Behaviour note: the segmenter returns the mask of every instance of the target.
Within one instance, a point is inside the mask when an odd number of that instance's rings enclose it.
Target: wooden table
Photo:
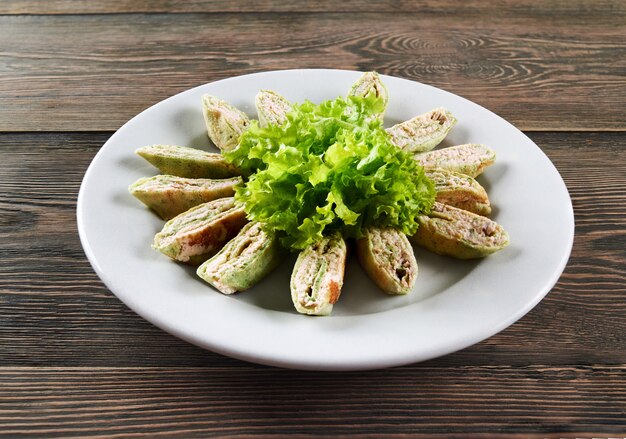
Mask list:
[[[475,438],[626,437],[626,125],[626,4],[620,0],[486,1],[459,2],[448,0],[363,2],[356,0],[310,2],[257,0],[249,6],[240,1],[142,1],[3,0],[0,7],[0,433],[4,437],[90,436],[232,436],[309,434]],[[560,281],[538,306],[513,326],[477,345],[440,359],[393,369],[352,373],[313,373],[258,366],[204,351],[157,329],[129,310],[102,284],[86,260],[78,238],[75,219],[76,196],[85,171],[94,155],[115,129],[138,112],[168,96],[197,85],[240,74],[275,69],[316,67],[371,70],[432,84],[468,98],[500,114],[528,134],[554,162],[569,188],[577,220],[573,253]]]

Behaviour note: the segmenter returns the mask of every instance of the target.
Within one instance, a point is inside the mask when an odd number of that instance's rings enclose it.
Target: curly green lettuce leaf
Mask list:
[[[249,175],[248,181],[236,190],[236,199],[244,204],[249,219],[262,222],[269,229],[283,234],[283,243],[295,249],[301,249],[317,241],[330,232],[340,230],[345,236],[360,237],[365,226],[376,225],[394,227],[412,236],[417,230],[417,215],[429,211],[435,200],[434,186],[414,159],[393,145],[379,119],[370,117],[384,110],[384,104],[371,93],[364,97],[351,96],[346,99],[339,98],[316,105],[307,101],[294,107],[284,124],[261,127],[254,121],[240,139],[239,147],[224,154],[228,160]]]

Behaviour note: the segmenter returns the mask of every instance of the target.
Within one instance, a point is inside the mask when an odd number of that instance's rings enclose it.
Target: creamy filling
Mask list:
[[[431,213],[431,217],[427,221],[432,222],[434,227],[440,232],[452,238],[465,241],[477,245],[499,246],[507,240],[507,235],[499,224],[487,218],[465,211],[459,209],[455,209],[440,203],[435,203]]]
[[[413,259],[409,253],[412,249],[409,244],[402,239],[401,232],[390,228],[369,228],[366,237],[370,240],[373,255],[378,267],[382,268],[387,273],[388,277],[398,282],[401,286],[405,287],[411,284],[415,275],[415,268],[412,262]]]
[[[158,175],[141,180],[142,181],[132,188],[135,190],[149,192],[161,192],[173,190],[194,190],[203,191],[207,190],[214,191],[222,191],[233,187],[242,181],[241,177],[237,177],[226,179],[194,179],[165,175]]]
[[[325,238],[302,252],[301,262],[294,276],[297,301],[303,308],[314,309],[329,303],[333,303],[337,300],[343,281],[343,271],[345,255],[345,247],[341,238]]]
[[[193,148],[168,145],[154,145],[142,148],[138,151],[152,155],[161,156],[164,158],[174,158],[178,159],[182,158],[186,159],[203,160],[221,158],[221,154],[210,153]]]
[[[455,188],[473,188],[476,186],[476,182],[467,176],[449,171],[436,169],[430,169],[426,171],[427,177],[431,179],[435,185],[436,191],[440,191]]]
[[[387,130],[393,139],[396,145],[401,146],[408,144],[419,144],[445,134],[451,124],[451,120],[443,109],[436,109],[399,124],[392,127]]]
[[[159,235],[164,245],[170,244],[182,235],[188,234],[198,229],[206,226],[207,221],[218,221],[230,210],[234,208],[235,204],[234,198],[230,197],[216,200],[201,205],[191,209],[184,214],[178,216],[166,224],[163,230]]]
[[[272,124],[281,125],[286,121],[286,116],[293,108],[284,98],[271,92],[262,92],[259,96],[258,105],[268,122]]]
[[[466,166],[478,166],[485,162],[494,160],[494,154],[492,150],[481,144],[465,144],[428,152],[417,154],[413,157],[423,166],[432,168],[449,164],[462,164]]]
[[[269,243],[271,239],[261,228],[260,223],[249,223],[236,237],[232,239],[222,251],[216,255],[207,267],[207,271],[214,273],[211,278],[217,279],[221,278],[227,271],[243,269],[249,263],[250,259]]]
[[[205,253],[209,250],[204,240],[198,240],[195,233],[190,233],[185,236],[180,236],[177,240],[180,244],[180,250],[178,254],[178,259],[182,261],[187,261],[193,256],[199,255]],[[229,232],[228,228],[220,224],[216,223],[220,219],[216,218],[212,225],[211,241],[216,242],[224,242]],[[206,223],[203,228],[209,227]]]
[[[229,106],[224,106],[216,110],[219,119],[224,128],[229,129],[233,131],[238,135],[242,133],[247,128],[248,124],[247,118],[244,118],[242,113],[238,110]]]

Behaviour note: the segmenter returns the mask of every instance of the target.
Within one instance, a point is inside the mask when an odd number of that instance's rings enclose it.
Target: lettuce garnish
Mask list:
[[[295,249],[301,249],[319,240],[329,232],[339,230],[347,237],[360,237],[364,226],[374,225],[394,227],[409,235],[414,234],[418,226],[416,219],[418,214],[429,212],[434,202],[435,192],[433,184],[412,157],[392,144],[377,115],[384,110],[384,103],[371,93],[364,97],[354,96],[327,101],[317,105],[308,101],[295,105],[285,124],[262,127],[255,120],[241,137],[238,148],[225,153],[225,158],[249,175],[247,182],[237,188],[235,198],[244,204],[249,219],[262,222],[271,230],[284,233],[282,240],[285,245]]]

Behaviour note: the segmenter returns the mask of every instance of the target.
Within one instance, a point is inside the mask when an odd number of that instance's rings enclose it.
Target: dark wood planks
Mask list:
[[[590,16],[580,13],[550,14],[540,8],[535,15],[510,12],[496,20],[491,13],[456,14],[450,9],[428,13],[226,13],[208,14],[0,16],[0,131],[80,131],[117,129],[121,124],[140,111],[166,97],[196,85],[236,75],[275,69],[321,67],[378,71],[435,85],[477,101],[525,130],[623,130],[621,109],[626,101],[626,47],[620,3],[606,3]],[[476,2],[478,10],[487,4]]]
[[[0,366],[200,366],[210,364],[244,367],[244,363],[201,350],[160,331],[131,312],[102,285],[84,257],[75,226],[75,200],[82,177],[91,159],[108,137],[108,133],[24,133],[0,135],[0,255]],[[440,366],[463,365],[481,366],[492,365],[521,366],[531,364],[560,365],[626,364],[626,233],[626,156],[622,153],[626,133],[533,133],[533,137],[560,170],[570,190],[575,210],[577,231],[572,256],[563,276],[550,294],[532,312],[510,328],[484,342],[458,353],[430,362]]]
[[[208,434],[233,436],[274,434],[327,435],[369,434],[378,437],[389,434],[418,434],[410,437],[500,438],[505,437],[543,438],[548,437],[614,437],[626,431],[626,390],[622,384],[626,378],[624,367],[599,366],[581,366],[548,368],[543,366],[511,367],[436,367],[421,365],[382,371],[351,373],[313,373],[254,367],[234,369],[227,367],[177,368],[0,368],[0,415],[1,435],[12,437],[25,434],[35,437],[105,436],[142,434],[152,436],[204,437]]]
[[[589,17],[605,14],[625,14],[626,8],[623,3],[607,0],[597,0],[590,2],[582,0],[564,1],[504,0],[495,5],[490,1],[480,0],[460,2],[453,0],[383,0],[372,2],[357,0],[344,0],[340,2],[329,0],[308,1],[296,0],[284,0],[279,2],[271,0],[257,0],[253,2],[238,0],[103,0],[96,2],[87,2],[83,0],[4,0],[0,5],[0,14],[104,14],[127,13],[180,13],[201,12],[205,13],[234,12],[243,13],[260,12],[393,12],[430,13],[489,14],[493,17],[519,14],[540,15],[577,15]]]
[[[0,2],[0,437],[252,437],[364,435],[368,437],[489,438],[623,437],[626,427],[626,203],[623,107],[626,100],[625,3],[616,1],[506,0],[502,2],[437,0],[326,1],[146,0],[7,0]],[[249,364],[196,348],[157,329],[130,311],[102,285],[84,257],[75,226],[75,199],[88,163],[110,134],[91,130],[112,130],[149,105],[188,87],[234,75],[273,68],[324,67],[376,70],[440,86],[483,104],[526,130],[580,131],[530,133],[562,173],[573,198],[577,226],[573,253],[564,274],[550,294],[524,318],[500,334],[460,352],[428,362],[379,371],[351,373],[317,373],[282,370]],[[587,130],[622,131],[613,133],[579,132]]]

